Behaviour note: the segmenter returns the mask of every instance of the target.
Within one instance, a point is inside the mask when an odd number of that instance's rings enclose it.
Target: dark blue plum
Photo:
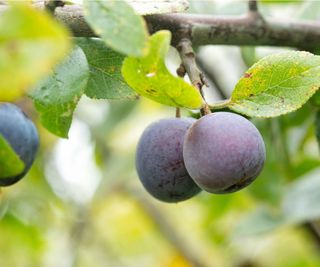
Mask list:
[[[23,178],[30,168],[35,158],[36,153],[38,149],[39,143],[39,139],[37,130],[35,126],[31,120],[25,115],[21,109],[14,105],[9,103],[0,103],[0,133],[10,145],[16,153],[24,163],[25,167],[22,173],[12,177],[1,177],[0,173],[0,186],[8,186],[13,184]]]
[[[172,118],[168,119],[163,119],[154,123],[147,127],[143,133],[138,145],[136,155],[136,168],[140,179],[146,190],[153,196],[159,200],[166,202],[177,202],[189,199],[201,191],[201,190],[190,177],[185,167],[182,153],[184,136],[187,130],[196,120],[189,118]]]
[[[185,164],[188,172],[193,179],[202,189],[212,193],[229,193],[237,191],[243,188],[253,182],[262,170],[265,160],[265,147],[264,142],[258,130],[250,121],[239,115],[233,113],[223,112],[215,112],[201,118],[189,128],[185,137],[183,149],[183,155]]]

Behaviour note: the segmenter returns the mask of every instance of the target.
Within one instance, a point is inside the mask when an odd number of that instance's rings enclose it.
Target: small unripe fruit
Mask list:
[[[263,167],[265,159],[265,147],[264,142],[258,130],[250,121],[239,115],[233,113],[223,112],[217,112],[207,115],[201,118],[190,127],[186,134],[184,142],[183,151],[184,162],[188,172],[198,186],[207,191],[213,193],[229,193],[237,191],[250,184],[259,174]]]
[[[137,148],[136,157],[136,168],[140,179],[146,190],[153,196],[159,200],[166,202],[177,202],[189,199],[201,191],[201,190],[190,177],[184,165],[182,151],[184,137],[187,130],[195,120],[190,118],[173,118],[169,119],[163,119],[150,125],[146,128],[141,137]]]
[[[36,153],[38,149],[39,141],[37,130],[32,121],[16,106],[12,104],[8,103],[2,103],[0,106],[0,133],[24,163],[25,167],[23,171],[19,174],[12,177],[1,177],[0,182],[0,186],[8,186],[13,184],[23,178],[30,168],[35,158]]]

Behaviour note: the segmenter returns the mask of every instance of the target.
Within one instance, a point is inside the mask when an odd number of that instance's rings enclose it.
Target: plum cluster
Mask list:
[[[187,118],[177,118],[163,119],[150,125],[143,133],[138,144],[136,155],[136,167],[138,175],[145,189],[153,196],[159,200],[166,202],[178,202],[191,198],[202,190],[218,194],[235,192],[245,187],[255,180],[263,168],[266,153],[263,139],[256,127],[247,119],[237,114],[226,112],[216,112],[202,117],[198,120]]]
[[[0,172],[0,186],[8,186],[13,184],[17,182],[25,176],[34,161],[36,153],[38,149],[39,143],[39,139],[37,129],[33,123],[21,109],[14,105],[9,103],[0,103],[0,134],[6,141],[20,158],[24,163],[24,170],[20,173],[14,176],[10,177],[3,177]]]

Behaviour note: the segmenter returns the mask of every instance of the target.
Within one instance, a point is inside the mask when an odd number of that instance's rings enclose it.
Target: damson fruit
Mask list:
[[[32,121],[16,106],[12,104],[8,103],[2,103],[0,106],[0,133],[20,158],[24,162],[25,166],[24,170],[19,174],[15,176],[11,177],[2,177],[0,172],[0,186],[8,186],[13,184],[20,180],[29,170],[35,158],[36,153],[38,149],[39,141],[37,130]]]
[[[177,202],[189,199],[201,191],[188,174],[184,164],[182,150],[184,137],[187,130],[195,120],[190,118],[173,118],[169,119],[163,119],[150,125],[143,133],[138,145],[136,155],[136,166],[139,177],[146,190],[153,196],[159,200],[166,202]]]
[[[258,130],[250,121],[239,115],[226,112],[215,112],[201,118],[190,127],[186,134],[183,149],[183,155],[185,164],[188,172],[198,186],[207,191],[213,193],[229,193],[237,191],[250,184],[259,174],[263,167],[265,159],[265,147],[264,142]]]

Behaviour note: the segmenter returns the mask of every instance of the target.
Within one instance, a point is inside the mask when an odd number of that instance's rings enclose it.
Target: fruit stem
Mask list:
[[[176,118],[181,118],[181,111],[179,107],[176,107]]]
[[[250,13],[250,11],[253,12],[258,12],[258,7],[257,0],[249,0],[248,3],[248,7]]]
[[[187,38],[182,38],[178,44],[177,49],[179,52],[182,63],[181,64],[184,68],[185,72],[187,73],[190,80],[193,85],[194,86],[198,89],[204,101],[204,105],[202,106],[200,111],[202,116],[211,113],[210,109],[205,99],[202,89],[204,85],[208,85],[205,79],[203,74],[198,68],[196,63],[195,54],[194,49],[193,51],[191,40]],[[177,71],[181,68],[180,66]]]
[[[63,7],[65,4],[66,3],[62,0],[46,0],[45,2],[44,0],[44,5],[46,10],[53,15],[54,15],[55,11],[56,8],[59,7]]]
[[[177,69],[176,72],[179,77],[184,78],[185,74],[186,74],[186,70],[184,66],[181,63],[180,65]],[[180,118],[181,116],[181,109],[178,107],[176,107],[176,118]]]
[[[204,116],[211,113],[211,111],[208,104],[206,102],[201,109],[200,112],[202,117],[203,116]]]

